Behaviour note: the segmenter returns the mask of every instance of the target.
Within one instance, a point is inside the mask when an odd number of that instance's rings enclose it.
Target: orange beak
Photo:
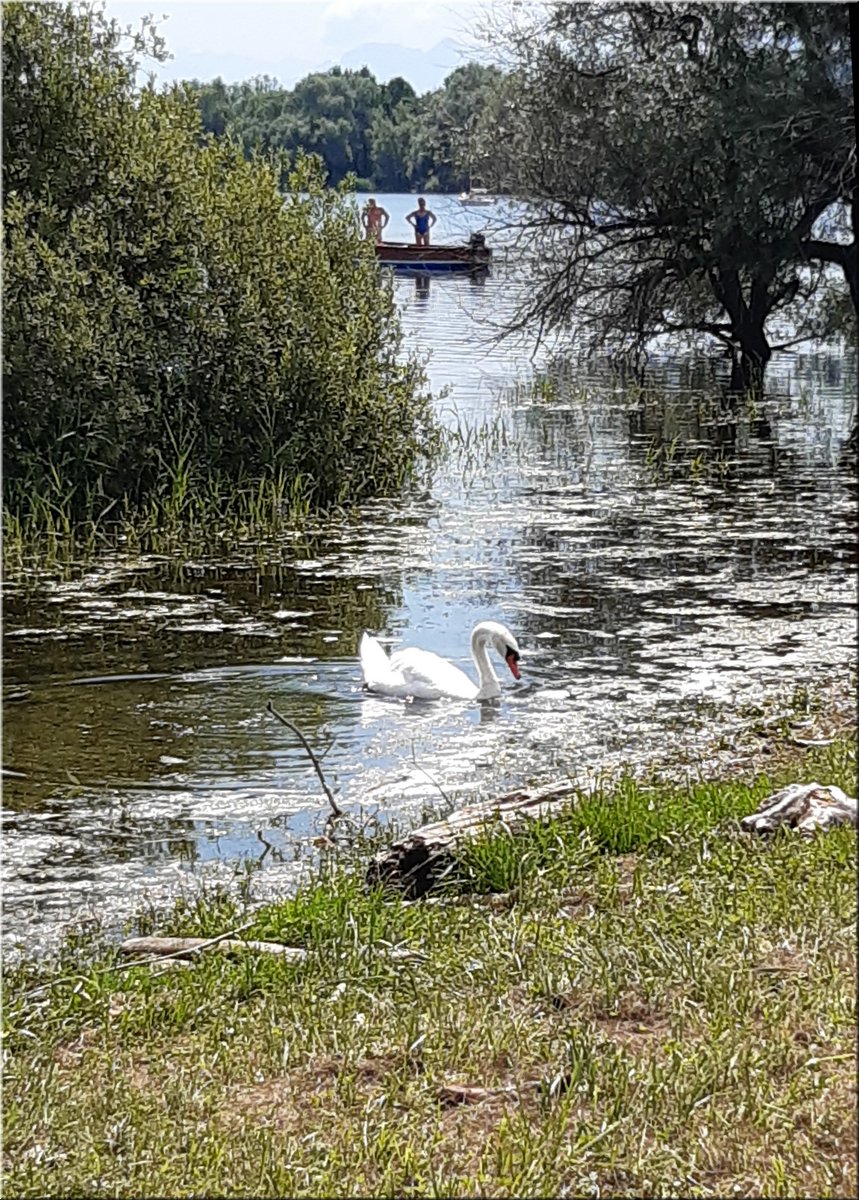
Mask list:
[[[515,652],[511,650],[506,657],[507,664],[512,674],[517,681],[522,677],[517,662],[518,656]]]

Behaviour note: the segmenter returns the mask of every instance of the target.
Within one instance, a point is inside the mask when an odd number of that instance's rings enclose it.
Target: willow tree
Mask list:
[[[658,333],[709,334],[730,349],[734,362],[734,387],[759,385],[771,353],[771,329],[776,316],[789,316],[799,335],[809,331],[806,306],[823,280],[822,261],[838,262],[855,292],[855,253],[833,229],[848,215],[856,171],[847,5],[820,4],[570,3],[528,8],[519,4],[491,33],[492,46],[503,48],[508,93],[486,136],[492,139],[495,182],[529,203],[517,224],[537,251],[531,261],[532,284],[514,322],[546,329],[573,328],[591,344],[638,350]]]

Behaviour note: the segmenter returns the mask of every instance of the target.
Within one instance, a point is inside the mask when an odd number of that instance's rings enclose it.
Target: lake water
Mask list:
[[[313,772],[291,735],[264,711],[268,699],[326,752],[324,768],[344,807],[411,821],[427,806],[563,775],[586,780],[623,762],[638,763],[713,739],[718,705],[758,704],[768,696],[847,672],[856,657],[856,480],[839,462],[856,396],[856,358],[829,347],[775,359],[765,404],[732,422],[714,403],[708,365],[665,354],[652,363],[650,390],[640,401],[600,364],[532,362],[530,344],[491,346],[488,339],[527,282],[502,253],[488,279],[398,277],[395,284],[410,347],[430,353],[428,370],[442,420],[463,439],[423,493],[402,502],[366,506],[360,522],[318,524],[293,537],[219,560],[110,557],[64,578],[9,578],[5,582],[4,768],[4,894],[6,950],[51,946],[67,922],[83,911],[117,924],[146,902],[160,903],[204,879],[232,881],[243,862],[262,863],[257,889],[274,896],[289,890],[328,811]],[[416,643],[470,668],[470,627],[484,617],[508,623],[523,647],[521,682],[504,672],[499,705],[413,704],[371,698],[361,691],[356,649],[365,627],[391,646]],[[452,198],[432,197],[437,241],[458,241],[496,216],[491,210],[461,210]],[[376,196],[392,215],[389,238],[406,240],[413,197]]]

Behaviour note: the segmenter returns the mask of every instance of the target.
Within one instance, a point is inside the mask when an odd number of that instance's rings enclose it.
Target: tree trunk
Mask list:
[[[848,249],[848,265],[845,270],[856,315],[859,323],[859,161],[854,145],[853,158],[853,183],[851,199],[851,211],[853,235],[853,244]],[[856,72],[859,67],[859,7],[855,4],[848,5],[854,102],[854,128],[859,104],[859,79]]]
[[[719,270],[717,278],[712,281],[715,295],[727,313],[731,324],[731,337],[734,347],[730,387],[731,394],[736,398],[749,395],[758,398],[762,397],[765,372],[772,353],[765,332],[765,323],[769,308],[769,294],[766,279],[754,278],[751,287],[751,299],[747,303],[737,271],[728,269]]]
[[[734,396],[751,396],[758,401],[763,394],[766,369],[771,357],[771,350],[764,334],[762,326],[754,329],[744,329],[742,335],[737,338],[740,342],[739,351],[734,354],[732,366],[730,389]]]

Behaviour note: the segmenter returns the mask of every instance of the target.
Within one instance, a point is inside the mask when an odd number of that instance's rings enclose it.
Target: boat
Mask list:
[[[375,247],[377,260],[382,264],[398,270],[426,272],[473,272],[486,270],[491,264],[492,251],[486,246],[484,235],[474,232],[467,244],[451,245],[447,244],[417,245],[413,243],[391,242],[378,242]]]
[[[458,199],[461,206],[474,207],[484,207],[493,205],[497,202],[497,198],[484,188],[476,187],[470,187],[467,191],[460,193]]]

